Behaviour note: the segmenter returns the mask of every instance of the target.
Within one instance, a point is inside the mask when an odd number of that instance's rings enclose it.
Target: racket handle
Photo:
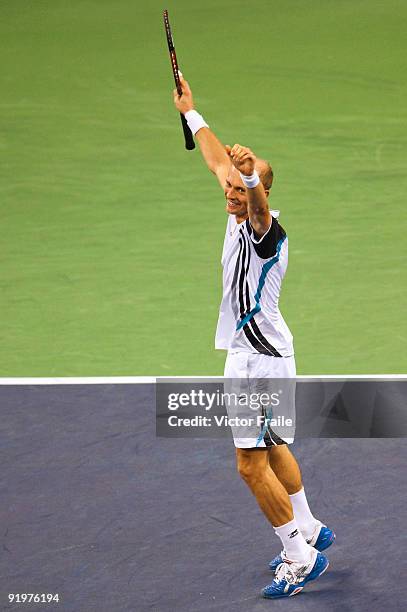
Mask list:
[[[184,134],[185,142],[185,148],[188,150],[193,150],[195,147],[195,143],[193,137],[193,135],[188,125],[184,115],[180,112],[180,116]]]

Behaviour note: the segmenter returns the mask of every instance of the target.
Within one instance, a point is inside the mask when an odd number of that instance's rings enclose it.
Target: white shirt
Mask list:
[[[234,215],[229,215],[226,231],[222,256],[223,276],[223,298],[221,303],[214,347],[232,352],[247,352],[260,353],[278,357],[290,356],[294,354],[292,335],[281,314],[278,306],[282,280],[286,272],[288,261],[288,240],[284,230],[277,221],[278,211],[270,211],[273,217],[271,226],[266,234],[257,241],[249,221],[237,224]]]

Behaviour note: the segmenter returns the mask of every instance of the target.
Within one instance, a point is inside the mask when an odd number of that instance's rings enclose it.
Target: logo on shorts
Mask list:
[[[298,533],[298,529],[295,529],[295,530],[288,535],[288,536],[290,539],[296,537],[294,536],[298,535],[299,531]]]

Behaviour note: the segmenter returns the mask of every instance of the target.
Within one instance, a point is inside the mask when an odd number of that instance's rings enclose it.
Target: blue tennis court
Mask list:
[[[330,567],[324,576],[290,601],[266,601],[258,591],[272,579],[267,563],[279,550],[277,539],[235,469],[233,441],[218,439],[198,440],[157,438],[155,432],[155,390],[153,384],[0,385],[1,411],[1,571],[0,608],[5,610],[114,611],[201,612],[224,610],[238,612],[275,610],[306,611],[362,611],[405,610],[405,600],[402,570],[405,565],[402,541],[405,515],[406,447],[404,439],[300,439],[293,448],[302,466],[305,485],[316,515],[335,529],[337,541],[328,552]],[[60,603],[36,604],[9,603],[9,593],[58,593]]]

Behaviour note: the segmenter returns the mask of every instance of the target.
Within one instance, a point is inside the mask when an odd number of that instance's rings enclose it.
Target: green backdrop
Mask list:
[[[271,199],[290,238],[290,262],[280,306],[294,335],[299,374],[398,373],[407,372],[405,299],[406,289],[407,86],[405,69],[407,4],[401,0],[274,0],[143,3],[132,0],[3,0],[0,7],[1,85],[1,329],[0,376],[221,375],[225,355],[214,350],[214,334],[221,289],[220,257],[226,220],[222,193],[197,152],[184,151],[179,119],[172,106],[172,80],[162,23],[162,9],[169,8],[180,65],[194,92],[197,107],[224,143],[243,143],[272,162],[276,177]]]

